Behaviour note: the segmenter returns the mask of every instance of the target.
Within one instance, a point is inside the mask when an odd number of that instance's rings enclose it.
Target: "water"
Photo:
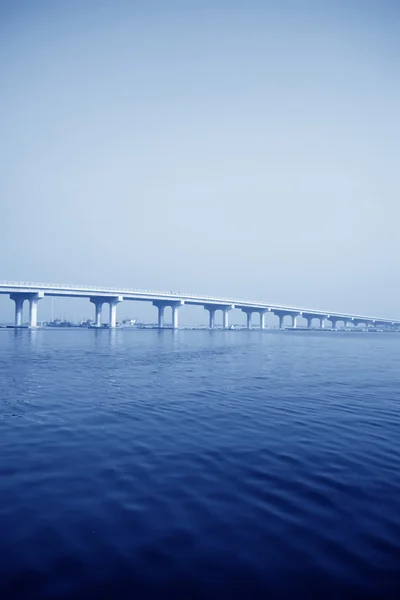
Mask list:
[[[398,598],[400,594],[400,334],[305,333],[165,331],[24,331],[2,330],[0,334],[0,598],[238,598],[310,598]]]

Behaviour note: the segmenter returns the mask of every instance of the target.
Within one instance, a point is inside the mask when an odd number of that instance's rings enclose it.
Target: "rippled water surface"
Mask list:
[[[231,331],[24,331],[1,330],[0,339],[0,598],[265,598],[269,597],[372,598],[400,598],[400,334]]]

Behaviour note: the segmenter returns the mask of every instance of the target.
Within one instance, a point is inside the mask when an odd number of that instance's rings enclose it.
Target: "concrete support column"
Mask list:
[[[285,314],[281,313],[274,313],[279,319],[279,329],[284,329],[284,320]]]
[[[265,329],[265,317],[266,313],[270,312],[269,310],[265,309],[259,311],[260,319],[260,328],[261,330]]]
[[[284,323],[284,319],[289,313],[278,311],[273,311],[273,314],[279,317],[279,329],[283,330],[285,328]]]
[[[37,326],[37,309],[38,303],[41,298],[43,298],[44,294],[40,292],[38,293],[30,296],[29,301],[30,306],[29,307],[29,328],[36,328]]]
[[[29,327],[32,328],[36,328],[37,326],[37,309],[38,299],[34,298],[31,298],[29,302],[30,302],[29,309]]]
[[[110,299],[108,303],[109,303],[109,327],[111,328],[115,328],[116,326],[117,320],[116,315],[117,317],[116,307],[117,309],[117,304],[123,300],[123,296],[118,296],[118,297]]]
[[[229,325],[229,310],[231,309],[223,309],[223,327],[224,329],[228,329]]]
[[[327,318],[323,317],[320,317],[319,319],[320,323],[320,327],[321,329],[325,327],[325,319]]]
[[[355,320],[353,321],[355,326],[358,327],[360,325],[364,325],[365,327],[367,326],[367,322],[365,321],[359,320]]]
[[[169,304],[165,302],[161,301],[154,301],[153,304],[158,310],[158,327],[159,329],[164,328],[164,316],[165,308],[170,305]]]
[[[160,329],[164,327],[164,316],[165,306],[163,305],[159,305],[158,308],[158,328]]]
[[[176,305],[172,305],[172,327],[174,330],[178,328],[178,306]]]
[[[116,313],[117,303],[115,302],[109,302],[109,327],[111,328],[115,328],[116,326]]]
[[[311,329],[312,325],[312,319],[314,318],[310,317],[308,317],[306,319],[307,321],[307,325],[308,329]]]
[[[209,311],[209,328],[212,329],[214,328],[215,324],[215,315],[216,309],[211,307],[205,309]]]
[[[356,320],[358,321],[354,321],[354,324],[357,328],[360,325],[364,325],[364,327],[366,327],[368,323],[366,322],[368,321],[362,321]]]
[[[15,302],[15,326],[19,328],[22,324],[23,310],[23,305],[24,299],[19,299],[21,300]]]
[[[17,327],[21,327],[22,323],[23,311],[23,306],[24,302],[27,298],[27,297],[21,294],[11,294],[10,297],[11,300],[14,300],[15,304],[15,326]]]
[[[293,328],[297,328],[297,321],[298,315],[292,315],[292,326]]]
[[[97,327],[101,327],[102,323],[101,316],[102,318],[102,312],[103,302],[99,302],[95,304],[95,326]]]
[[[163,329],[164,325],[164,311],[166,307],[171,307],[172,311],[172,328],[177,330],[178,326],[178,311],[179,307],[185,303],[182,301],[177,301],[173,302],[169,301],[159,301],[154,301],[152,305],[158,308],[158,327]]]
[[[100,328],[102,325],[102,308],[104,303],[104,299],[103,298],[93,297],[94,298],[90,298],[90,302],[94,304],[95,306],[95,327]]]
[[[247,316],[247,328],[249,331],[252,327],[252,313],[253,312],[250,311],[246,312]]]
[[[230,310],[236,307],[232,304],[233,305],[222,305],[218,307],[218,308],[222,310],[223,316],[223,329],[228,329],[229,327],[229,320],[228,315]]]
[[[337,328],[337,319],[333,318],[330,318],[331,323],[333,331],[334,330],[338,329]]]

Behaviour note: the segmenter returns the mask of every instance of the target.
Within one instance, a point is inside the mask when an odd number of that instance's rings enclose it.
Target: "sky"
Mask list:
[[[400,4],[389,0],[176,1],[0,0],[0,217],[0,279],[68,283],[177,291],[228,296],[400,319],[399,237],[400,79],[398,61],[400,46]],[[87,301],[57,300],[56,310],[62,317],[91,316],[93,308]],[[151,320],[156,309],[136,303],[119,313]],[[0,320],[13,320],[13,302],[0,296]],[[207,314],[201,309],[185,309],[184,319],[207,322]],[[49,300],[43,300],[38,314],[48,318]]]

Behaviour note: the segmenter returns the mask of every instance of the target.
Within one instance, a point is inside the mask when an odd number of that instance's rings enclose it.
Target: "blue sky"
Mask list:
[[[178,290],[243,297],[343,311],[400,317],[398,217],[400,84],[398,71],[400,11],[396,2],[251,2],[17,2],[0,2],[1,138],[0,188],[3,227],[0,239],[1,279],[71,282],[116,286]],[[90,315],[92,307],[67,303],[58,310]],[[0,297],[0,318],[12,316],[12,303]],[[136,312],[147,317],[153,309],[140,306]]]

